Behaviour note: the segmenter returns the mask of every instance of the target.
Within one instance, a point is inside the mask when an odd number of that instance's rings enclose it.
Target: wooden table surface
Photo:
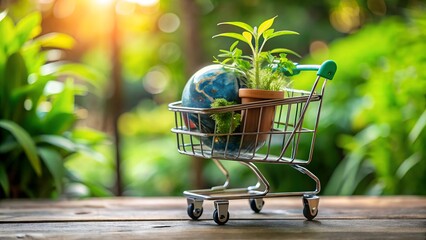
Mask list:
[[[102,239],[410,239],[426,239],[426,197],[406,196],[396,196],[394,197],[321,197],[318,216],[312,221],[305,221],[302,212],[302,198],[294,197],[265,199],[265,205],[261,212],[256,214],[250,208],[247,200],[232,200],[229,205],[230,219],[226,225],[218,226],[212,219],[213,201],[204,201],[204,213],[198,221],[190,220],[186,212],[187,204],[185,198],[122,198],[48,201],[32,200],[0,200],[0,239],[87,239],[91,238]]]

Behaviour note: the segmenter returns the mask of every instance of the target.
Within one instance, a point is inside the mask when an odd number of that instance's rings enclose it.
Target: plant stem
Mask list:
[[[257,30],[255,33],[255,38],[254,36],[255,42],[255,50],[253,56],[254,65],[255,85],[256,85],[255,88],[258,89],[260,84],[259,73],[260,69],[259,60],[258,62],[259,55],[258,57],[259,51],[259,39],[257,35]]]

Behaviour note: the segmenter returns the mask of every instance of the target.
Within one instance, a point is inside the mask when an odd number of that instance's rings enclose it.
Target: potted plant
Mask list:
[[[293,51],[285,48],[278,48],[267,51],[264,50],[266,42],[273,38],[288,35],[299,35],[294,31],[284,30],[276,31],[271,28],[277,15],[265,21],[258,26],[253,27],[243,22],[227,22],[219,23],[219,25],[230,25],[242,29],[242,33],[232,32],[221,33],[212,37],[225,37],[232,38],[237,40],[230,46],[229,50],[220,50],[221,54],[213,62],[223,64],[227,68],[232,69],[240,73],[245,79],[243,83],[245,88],[239,88],[239,96],[243,104],[258,101],[270,99],[280,99],[284,98],[284,89],[289,82],[286,72],[292,74],[292,69],[296,66],[293,62],[287,58],[287,54],[299,55]],[[275,113],[275,106],[270,107],[254,108],[241,112],[245,125],[243,128],[245,133],[261,132],[265,133],[270,131],[272,127]],[[251,134],[246,136],[246,141],[257,141],[256,149],[260,148],[264,143],[269,134],[262,134],[258,135],[256,140],[256,135]],[[244,55],[242,50],[236,47],[241,42],[246,43],[251,51],[250,55]]]

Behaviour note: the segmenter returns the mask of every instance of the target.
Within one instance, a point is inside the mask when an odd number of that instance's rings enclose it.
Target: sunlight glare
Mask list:
[[[159,3],[159,0],[128,0],[129,2],[133,2],[138,4],[142,6],[148,7],[156,5]]]
[[[114,1],[115,0],[95,0],[95,3],[100,5],[104,5],[104,6],[112,4]]]
[[[116,6],[116,12],[121,15],[130,15],[134,13],[136,8],[136,4],[128,1],[119,1]]]

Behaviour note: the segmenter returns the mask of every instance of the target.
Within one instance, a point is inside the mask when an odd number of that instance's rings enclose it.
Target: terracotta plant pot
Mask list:
[[[244,146],[252,145],[252,146],[256,151],[264,145],[270,134],[267,133],[263,134],[254,134],[261,132],[270,132],[273,126],[275,114],[275,106],[269,106],[265,107],[262,107],[245,110],[242,111],[242,124],[244,124],[241,128],[244,132]],[[242,88],[239,91],[239,96],[243,104],[258,101],[274,99],[283,99],[285,91],[275,91],[254,89]]]

